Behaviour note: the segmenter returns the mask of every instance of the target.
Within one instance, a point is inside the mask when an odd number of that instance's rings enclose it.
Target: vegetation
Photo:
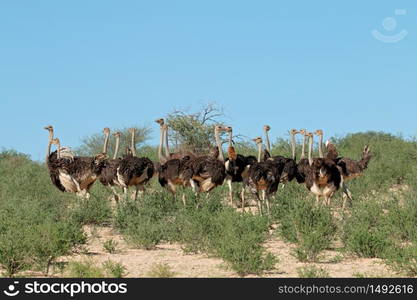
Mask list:
[[[218,188],[207,196],[195,197],[189,190],[185,190],[187,206],[182,206],[181,190],[175,198],[161,188],[155,180],[147,190],[152,190],[137,201],[121,201],[115,208],[110,205],[111,192],[96,182],[91,192],[91,199],[82,200],[73,195],[60,192],[51,185],[46,166],[30,160],[26,155],[6,150],[0,153],[0,270],[8,277],[21,276],[26,270],[38,270],[47,276],[58,258],[70,254],[86,243],[83,225],[112,226],[119,230],[126,240],[135,247],[148,250],[156,249],[161,242],[179,242],[186,253],[202,253],[223,259],[227,265],[241,276],[260,274],[275,267],[279,260],[263,247],[267,239],[276,238],[276,234],[295,245],[294,256],[302,262],[320,262],[324,251],[336,247],[340,252],[361,257],[380,258],[398,273],[407,276],[417,276],[417,202],[415,195],[417,188],[417,145],[415,141],[406,140],[401,137],[375,132],[368,132],[348,135],[333,140],[342,156],[359,159],[364,145],[371,145],[373,157],[365,176],[348,183],[355,200],[346,212],[341,209],[342,200],[340,191],[334,198],[330,208],[315,204],[315,200],[307,192],[304,186],[293,183],[287,184],[272,201],[272,214],[270,218],[249,214],[243,214],[225,205],[226,186]],[[202,112],[187,114],[176,111],[167,116],[167,120],[172,129],[171,139],[174,144],[183,147],[194,145],[198,148],[206,148],[212,139],[212,125],[221,121],[222,112],[213,106]],[[88,262],[68,264],[67,271],[72,277],[126,277],[126,269],[119,264],[109,262],[99,268]],[[149,128],[138,128],[138,153],[155,159],[156,148],[143,145],[150,133]],[[79,153],[91,154],[101,151],[102,135],[98,134],[94,137],[86,138],[85,145],[79,149]],[[290,148],[286,140],[276,140],[271,153],[290,156]],[[314,267],[299,269],[299,277],[327,277],[327,273]],[[150,277],[174,277],[167,266],[156,266]],[[236,143],[237,153],[254,154],[256,150],[250,143]],[[116,253],[118,244],[111,239],[103,243],[103,248],[109,253]],[[270,235],[271,224],[279,226],[275,235]],[[340,255],[333,263],[340,260]]]
[[[328,272],[324,269],[318,267],[314,265],[310,265],[305,267],[299,268],[297,270],[299,279],[300,278],[328,278],[329,276]]]
[[[148,273],[148,277],[153,278],[171,278],[175,277],[176,273],[172,271],[170,266],[167,264],[154,264],[151,269]]]
[[[107,253],[114,254],[118,251],[117,250],[118,243],[112,239],[108,239],[110,240],[107,240],[103,243],[103,247]]]

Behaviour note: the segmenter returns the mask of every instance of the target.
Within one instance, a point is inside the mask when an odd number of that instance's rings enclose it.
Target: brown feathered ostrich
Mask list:
[[[233,205],[233,187],[232,182],[238,182],[243,183],[243,178],[248,176],[248,172],[251,165],[255,163],[257,160],[255,156],[245,156],[237,153],[233,145],[233,128],[229,126],[224,129],[228,134],[228,144],[229,142],[228,151],[228,156],[225,161],[226,178],[226,182],[228,186],[229,190],[229,196],[230,204]],[[244,194],[245,190],[243,186],[242,188],[241,195],[242,207],[244,207],[244,200],[245,202]]]
[[[69,153],[62,155],[59,139],[53,139],[53,126],[48,126],[44,128],[49,131],[49,137],[47,157],[47,163],[52,182],[60,191],[74,193],[81,197],[90,198],[89,190],[96,180],[105,164],[106,156],[105,154],[101,153],[93,157],[84,157],[74,156]],[[50,151],[52,143],[58,145],[58,151],[51,154]]]
[[[338,167],[342,175],[343,201],[343,208],[345,208],[347,200],[352,201],[353,199],[352,194],[348,187],[346,183],[347,182],[355,178],[362,176],[367,168],[372,156],[369,145],[365,145],[363,150],[361,159],[358,161],[350,158],[344,157],[340,157],[336,148],[334,144],[327,140],[326,145],[326,149],[327,151],[326,158],[334,161]],[[323,133],[320,129],[315,133],[320,136],[320,144],[322,144],[323,138]],[[324,157],[323,149],[322,151]]]
[[[331,198],[335,193],[341,186],[342,181],[342,177],[338,167],[334,161],[329,159],[323,158],[316,158],[314,160],[312,156],[313,148],[314,133],[306,133],[309,138],[309,152],[308,159],[310,168],[309,172],[307,172],[305,180],[306,187],[316,196],[317,203],[321,202],[320,201],[320,197],[324,197],[325,203],[326,205],[330,205]]]
[[[145,186],[150,180],[153,176],[154,172],[154,167],[153,162],[149,159],[145,157],[136,157],[136,145],[135,140],[136,130],[133,128],[129,130],[131,134],[131,144],[129,148],[129,154],[124,156],[120,161],[117,169],[117,173],[118,181],[123,188],[125,198],[127,198],[128,187],[133,186],[135,187],[135,191],[133,195],[133,199],[137,199],[138,194],[139,190],[142,194],[145,190]]]
[[[123,185],[119,182],[117,174],[117,170],[121,161],[117,157],[119,149],[120,139],[121,133],[116,131],[113,135],[115,136],[115,149],[114,154],[112,159],[107,159],[103,168],[99,176],[99,181],[105,186],[110,188],[113,194],[113,199],[117,202],[119,201],[120,197],[118,193],[115,188],[117,186],[123,188]],[[105,136],[105,140],[103,148],[103,153],[108,154],[108,147],[110,132],[110,128],[104,128],[103,132]]]
[[[217,125],[214,127],[214,131],[216,146],[212,148],[209,155],[200,156],[192,158],[186,164],[191,168],[192,172],[192,177],[190,181],[192,188],[195,193],[202,192],[207,193],[211,191],[216,187],[222,185],[226,177],[225,166],[225,162],[223,154],[222,145],[220,137],[220,132],[225,131],[224,127]]]
[[[249,169],[248,173],[248,177],[244,179],[245,185],[249,187],[251,192],[255,195],[257,201],[259,214],[263,214],[263,210],[262,206],[263,202],[266,202],[267,208],[267,213],[270,214],[270,207],[269,198],[277,192],[280,179],[281,175],[280,171],[283,169],[283,165],[281,162],[273,160],[262,161],[261,157],[262,149],[262,139],[263,138],[259,137],[253,140],[257,144],[258,150],[258,161],[252,165]],[[260,191],[263,195],[259,196]]]
[[[274,160],[284,166],[281,172],[281,176],[280,181],[284,184],[291,181],[295,178],[297,174],[296,151],[296,142],[295,137],[298,131],[294,129],[290,130],[291,142],[292,157],[288,158],[281,156],[271,156],[271,146],[269,136],[269,132],[271,128],[269,125],[264,125],[264,132],[266,139],[266,149],[264,153],[264,160]]]

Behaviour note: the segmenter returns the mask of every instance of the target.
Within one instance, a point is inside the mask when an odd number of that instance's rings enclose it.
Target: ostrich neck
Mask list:
[[[266,142],[266,148],[269,153],[271,153],[271,147],[270,143],[269,134],[268,130],[265,130]]]
[[[320,158],[324,158],[323,149],[322,144],[323,146],[323,135],[319,135],[319,154]]]
[[[162,162],[164,161],[163,153],[162,155],[162,150],[164,135],[164,130],[162,126],[161,125],[160,132],[160,141],[158,149],[158,157],[161,163]]]
[[[51,144],[52,144],[50,140],[48,143],[47,150],[46,159],[46,163],[50,162],[49,161],[50,154],[51,148]]]
[[[131,149],[133,156],[136,156],[136,152],[135,137],[135,131],[132,131],[131,138]]]
[[[117,136],[116,139],[115,151],[114,154],[113,159],[117,159],[119,148],[120,141],[120,137]]]
[[[164,130],[165,142],[165,156],[167,160],[170,156],[169,142],[168,131],[168,126],[166,126]]]
[[[215,132],[215,136],[216,142],[219,152],[218,159],[222,161],[224,161],[223,151],[220,139],[219,133],[216,129]]]
[[[260,143],[257,144],[258,148],[258,163],[262,162],[261,161],[262,144]]]
[[[233,146],[233,133],[231,130],[229,133],[229,148],[232,148]]]
[[[292,159],[295,160],[296,160],[296,145],[295,134],[292,133],[291,136],[292,153]]]
[[[306,156],[305,150],[307,138],[304,134],[302,148],[301,159],[304,159]]]
[[[312,166],[313,164],[312,151],[313,153],[313,136],[310,136],[309,139],[309,151],[308,155],[309,165]]]
[[[53,138],[54,134],[53,129],[50,129],[49,132],[49,139],[47,149],[46,160],[46,164],[49,160],[49,159],[51,148]]]
[[[60,159],[61,157],[61,147],[60,142],[57,142],[57,158]]]
[[[109,137],[109,133],[106,133],[105,135],[105,139],[103,149],[103,153],[106,154],[107,154],[108,149]]]

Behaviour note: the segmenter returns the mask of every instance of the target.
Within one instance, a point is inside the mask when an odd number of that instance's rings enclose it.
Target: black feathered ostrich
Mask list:
[[[158,156],[160,163],[157,170],[158,174],[158,180],[161,186],[165,188],[169,191],[175,196],[176,192],[178,186],[183,187],[187,187],[191,186],[192,168],[188,164],[190,157],[185,155],[183,156],[180,155],[176,156],[170,153],[168,144],[168,140],[166,138],[166,134],[167,126],[162,118],[155,121],[160,125],[160,141],[158,149]],[[183,194],[182,200],[184,205],[186,205],[185,194]],[[165,156],[163,153],[164,141],[165,143]]]
[[[116,202],[121,198],[115,189],[116,186],[123,188],[123,184],[119,182],[119,178],[117,175],[117,170],[119,166],[121,159],[117,157],[119,149],[121,132],[114,132],[115,142],[115,149],[114,154],[112,159],[107,159],[99,177],[99,181],[105,186],[110,188],[113,194],[113,197]],[[108,151],[108,145],[110,133],[110,129],[106,127],[103,131],[105,136],[103,151],[106,155]]]
[[[262,202],[266,202],[267,208],[267,213],[270,214],[270,207],[269,198],[277,192],[279,183],[280,183],[281,172],[283,168],[283,163],[278,161],[273,160],[261,161],[262,145],[262,139],[263,138],[259,137],[253,140],[258,146],[258,161],[252,165],[249,169],[247,178],[244,177],[245,185],[249,187],[251,192],[255,195],[257,201],[259,214],[263,214]],[[261,192],[261,196],[258,194]]]
[[[342,182],[342,177],[338,167],[334,161],[329,159],[323,158],[312,158],[313,147],[314,133],[305,133],[309,138],[309,152],[308,156],[309,166],[310,167],[305,175],[305,183],[308,190],[313,193],[316,197],[316,202],[319,203],[320,201],[320,197],[324,197],[325,203],[326,205],[330,205],[331,198],[341,186]]]
[[[199,156],[190,159],[186,164],[192,171],[192,176],[190,182],[194,192],[203,192],[207,193],[211,191],[216,187],[222,185],[226,177],[225,162],[223,154],[222,145],[220,138],[220,132],[225,131],[224,127],[217,125],[214,128],[214,132],[216,144],[216,147],[213,147],[209,155]]]
[[[229,190],[229,195],[230,205],[233,205],[233,187],[232,183],[235,182],[243,183],[243,178],[248,176],[249,167],[254,164],[257,160],[255,156],[245,156],[237,153],[233,145],[233,127],[226,127],[225,130],[228,134],[228,140],[229,144],[228,149],[228,156],[225,161],[226,178],[226,182],[228,186]],[[241,197],[241,201],[244,202],[245,201],[244,196],[245,189],[242,186]],[[244,207],[244,203],[242,203],[242,207]]]
[[[76,194],[81,197],[89,198],[90,196],[89,191],[91,187],[97,179],[106,161],[106,155],[102,153],[99,154],[94,157],[84,157],[74,156],[65,150],[62,154],[59,139],[53,139],[53,135],[54,131],[52,126],[48,126],[44,128],[49,131],[49,139],[47,157],[47,163],[52,182],[59,190]],[[50,154],[50,151],[52,143],[58,145],[58,152]]]
[[[285,185],[285,183],[290,182],[295,178],[297,174],[296,151],[296,142],[295,137],[298,131],[294,129],[290,130],[291,141],[292,157],[288,158],[281,156],[271,156],[271,146],[269,136],[269,132],[271,128],[269,125],[264,125],[264,132],[266,139],[266,149],[264,153],[264,160],[274,160],[279,163],[283,165],[283,169],[281,175],[280,181]]]
[[[327,154],[326,154],[325,158],[332,160],[336,163],[342,176],[343,200],[343,208],[345,208],[347,200],[351,201],[353,200],[351,191],[349,189],[346,183],[347,182],[355,178],[362,176],[367,168],[372,156],[369,145],[365,145],[363,150],[361,159],[358,161],[350,158],[344,157],[340,157],[336,148],[334,144],[327,140],[326,145]],[[323,130],[318,130],[314,133],[320,137],[319,146],[320,155],[324,156],[322,147],[323,139]]]
[[[135,191],[133,195],[133,199],[137,199],[138,194],[139,190],[142,194],[145,190],[145,186],[150,180],[152,178],[155,171],[153,162],[149,159],[145,157],[136,157],[136,149],[135,140],[136,130],[133,128],[130,129],[131,137],[131,145],[128,149],[130,154],[125,155],[120,161],[117,169],[117,173],[118,181],[123,188],[125,198],[127,198],[128,187],[133,186],[135,187]]]
[[[307,133],[305,129],[301,129],[301,130],[297,132],[297,133],[302,135],[303,139],[301,154],[300,159],[297,165],[297,168],[296,179],[299,184],[301,184],[305,183],[306,177],[309,172],[310,172],[310,168],[309,161],[306,155],[306,146],[308,138],[308,137]]]

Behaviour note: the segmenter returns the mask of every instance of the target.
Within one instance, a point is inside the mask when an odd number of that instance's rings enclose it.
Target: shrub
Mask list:
[[[110,240],[107,240],[103,243],[103,247],[107,253],[114,254],[118,251],[117,250],[118,243],[112,239],[108,239]]]
[[[316,267],[318,266],[310,265],[312,266],[308,266],[300,268],[297,269],[298,274],[299,278],[328,278],[330,277],[328,272],[325,269],[321,268]]]
[[[266,270],[271,270],[275,265],[277,260],[271,253],[267,253],[262,245],[265,241],[268,235],[269,224],[267,219],[251,215],[242,215],[230,210],[225,210],[219,214],[214,221],[214,225],[217,229],[210,237],[210,247],[215,254],[225,260],[233,270],[237,272],[240,276],[244,276],[248,274],[260,274]]]
[[[90,224],[99,225],[108,225],[111,221],[112,215],[112,211],[109,205],[109,201],[105,198],[99,198],[92,195],[90,199],[78,199],[77,203],[72,216],[74,219],[74,221],[84,225]]]
[[[344,226],[344,231],[342,239],[348,251],[352,252],[362,257],[374,258],[376,257],[383,258],[387,249],[390,249],[394,245],[390,237],[390,231],[386,228],[387,221],[387,217],[381,205],[374,201],[365,201],[357,204],[353,210],[351,216],[347,217]]]
[[[172,278],[176,276],[176,273],[172,271],[170,266],[168,264],[164,264],[158,263],[160,264],[154,264],[151,268],[151,270],[146,274],[151,278]]]
[[[337,227],[333,220],[331,212],[329,208],[315,205],[312,201],[307,201],[303,199],[296,199],[287,208],[287,213],[282,215],[280,230],[281,235],[287,240],[298,244],[294,254],[301,261],[317,261],[321,252],[329,247],[333,240],[336,233]]]
[[[411,277],[417,277],[417,244],[413,244],[401,248],[397,247],[390,249],[389,254],[387,254],[387,259],[386,261],[394,270]]]
[[[116,278],[122,278],[128,275],[126,269],[127,268],[120,263],[113,262],[109,260],[103,263],[103,268],[109,277]]]
[[[103,269],[94,265],[91,261],[85,261],[83,262],[70,262],[67,267],[67,271],[68,277],[73,278],[105,278],[105,273]]]

